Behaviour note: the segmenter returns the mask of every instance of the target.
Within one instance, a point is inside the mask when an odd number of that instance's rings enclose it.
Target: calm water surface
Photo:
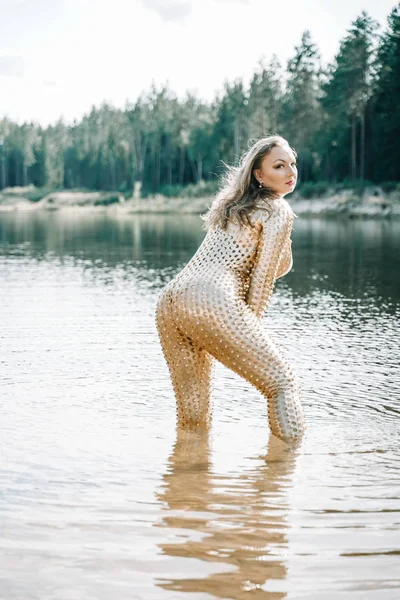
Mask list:
[[[241,599],[374,600],[400,598],[400,525],[399,438],[400,396],[399,291],[400,223],[364,221],[341,222],[295,219],[293,235],[294,268],[279,281],[263,323],[300,375],[308,430],[302,445],[294,451],[269,435],[266,408],[260,393],[220,364],[216,370],[213,424],[208,433],[176,433],[175,403],[166,365],[156,335],[154,312],[157,293],[192,256],[204,236],[198,216],[109,216],[74,213],[22,214],[0,214],[0,360],[1,364],[0,475],[0,598],[6,600],[120,600]]]

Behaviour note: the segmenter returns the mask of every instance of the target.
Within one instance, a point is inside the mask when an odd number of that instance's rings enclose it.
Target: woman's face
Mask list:
[[[260,169],[254,169],[254,174],[257,180],[262,183],[263,187],[269,187],[278,193],[281,198],[294,190],[297,180],[297,172],[296,159],[292,151],[289,146],[275,146],[263,157]]]

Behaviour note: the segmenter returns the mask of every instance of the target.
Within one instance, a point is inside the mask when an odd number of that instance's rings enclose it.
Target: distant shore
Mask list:
[[[160,213],[167,214],[199,214],[205,212],[212,201],[213,197],[209,196],[191,198],[179,197],[167,197],[160,194],[143,198],[128,197],[120,192],[94,192],[67,190],[46,193],[41,197],[40,190],[31,186],[15,188],[6,188],[0,192],[0,212],[58,211],[77,210],[84,212],[104,212],[116,214]],[[400,219],[400,191],[396,189],[389,193],[378,186],[371,186],[364,189],[362,194],[357,194],[353,189],[343,189],[339,191],[329,191],[315,198],[303,198],[296,192],[286,197],[293,210],[298,216],[323,217],[373,218]]]

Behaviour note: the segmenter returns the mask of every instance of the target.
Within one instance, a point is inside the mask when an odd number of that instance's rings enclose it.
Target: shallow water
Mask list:
[[[154,311],[158,291],[190,259],[204,236],[197,216],[109,216],[74,213],[26,214],[0,214],[0,360],[2,365],[0,439],[0,598],[10,600],[194,599],[398,599],[400,595],[400,532],[399,433],[400,397],[399,291],[400,222],[295,220],[293,238],[294,268],[278,282],[264,324],[300,375],[308,430],[302,445],[293,451],[270,435],[263,396],[237,375],[218,365],[216,370],[213,423],[209,433],[176,433],[173,391],[155,330]]]

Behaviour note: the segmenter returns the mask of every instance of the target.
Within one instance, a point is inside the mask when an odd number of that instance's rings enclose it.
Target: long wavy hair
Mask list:
[[[289,146],[297,158],[297,153],[282,136],[275,134],[258,139],[254,142],[248,151],[243,154],[237,167],[224,164],[226,168],[219,191],[206,213],[200,215],[203,221],[202,228],[206,230],[218,226],[225,230],[229,220],[233,219],[241,224],[253,227],[250,218],[251,211],[258,207],[266,208],[269,214],[272,209],[271,201],[279,197],[276,191],[267,186],[259,187],[259,183],[254,174],[254,170],[260,168],[263,159],[274,146]]]

